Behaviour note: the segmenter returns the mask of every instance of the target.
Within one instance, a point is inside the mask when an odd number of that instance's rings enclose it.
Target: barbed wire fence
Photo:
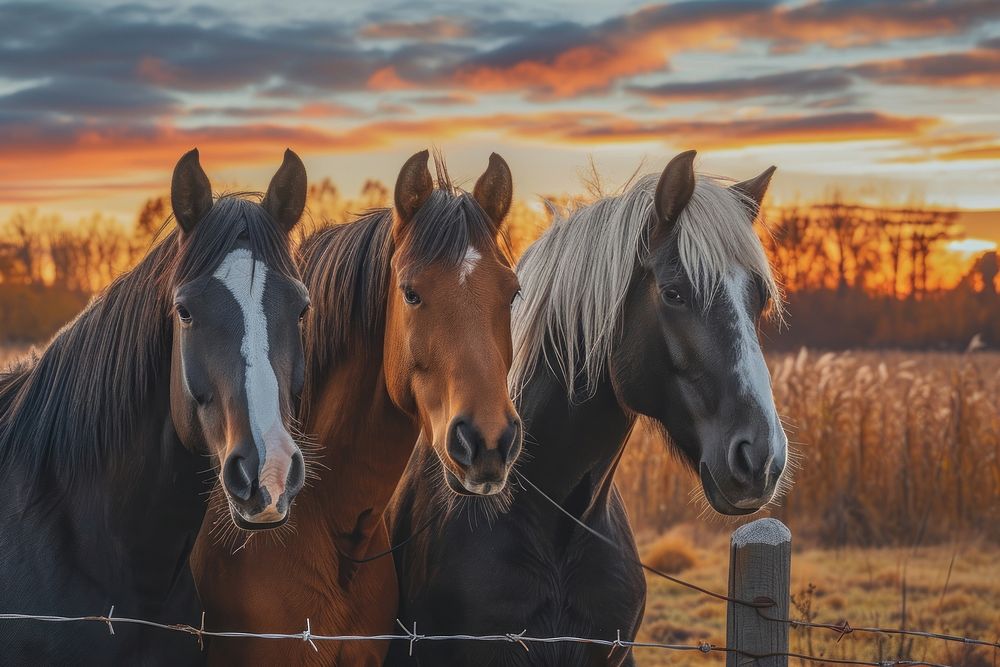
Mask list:
[[[776,658],[792,658],[819,664],[869,665],[876,667],[909,666],[942,667],[955,667],[941,663],[910,659],[863,660],[825,657],[785,651],[764,653],[755,653],[747,650],[704,642],[693,644],[677,644],[622,640],[619,636],[615,639],[588,638],[571,636],[537,637],[529,635],[525,632],[490,635],[440,635],[419,633],[415,625],[409,630],[399,622],[404,634],[360,635],[325,635],[312,632],[309,618],[304,630],[297,633],[257,633],[234,631],[214,631],[206,629],[203,622],[201,627],[184,624],[165,624],[147,620],[114,615],[113,608],[107,614],[75,617],[8,613],[0,614],[0,620],[25,620],[55,623],[82,622],[94,622],[107,625],[110,634],[115,635],[114,624],[132,624],[193,635],[203,648],[205,638],[233,638],[302,641],[318,651],[317,642],[338,642],[399,641],[409,643],[411,655],[414,645],[419,642],[465,641],[494,642],[517,644],[528,652],[532,644],[578,643],[610,647],[609,653],[618,648],[658,649],[683,652],[722,653],[758,661]],[[934,633],[915,633],[935,639]],[[981,640],[963,640],[970,643],[982,644]],[[987,642],[987,646],[998,646]]]
[[[694,643],[667,643],[622,639],[620,629],[614,638],[562,636],[534,636],[526,630],[488,635],[450,634],[422,634],[414,622],[409,628],[397,620],[401,632],[376,635],[328,635],[314,632],[308,617],[301,632],[249,632],[209,630],[203,613],[199,627],[187,624],[169,624],[114,614],[114,606],[106,613],[83,616],[71,616],[0,613],[0,621],[54,623],[98,623],[106,625],[110,635],[115,635],[115,625],[135,625],[191,635],[203,649],[206,638],[236,638],[252,640],[279,640],[303,642],[318,652],[318,642],[406,642],[412,655],[416,644],[430,642],[490,642],[513,644],[528,652],[533,645],[573,643],[607,647],[611,656],[616,650],[639,649],[725,655],[728,667],[740,665],[780,666],[793,659],[812,664],[893,666],[959,667],[942,663],[899,658],[866,660],[812,655],[788,650],[788,630],[794,628],[815,628],[835,633],[837,643],[850,634],[916,637],[968,646],[992,648],[995,655],[1000,649],[1000,637],[996,641],[914,629],[852,625],[846,620],[840,623],[825,623],[788,618],[791,550],[791,534],[781,521],[766,517],[740,527],[732,535],[728,595],[705,589],[690,582],[647,568],[673,582],[727,602],[727,640],[724,646],[705,641]]]

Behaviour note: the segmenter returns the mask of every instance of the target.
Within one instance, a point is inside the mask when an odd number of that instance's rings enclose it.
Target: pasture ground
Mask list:
[[[1000,546],[969,541],[916,548],[859,548],[826,549],[793,544],[791,617],[838,624],[846,618],[852,626],[901,627],[961,635],[994,641],[1000,636]],[[901,643],[899,637],[847,635],[838,644],[836,632],[818,629],[793,629],[790,633],[790,651],[825,657],[876,660],[900,657],[968,667],[985,667],[1000,664],[1000,655],[983,648],[976,649],[929,639],[906,639]],[[718,645],[725,644],[726,604],[652,575],[647,575],[648,601],[639,639],[666,643],[695,644],[705,640]],[[684,524],[643,545],[643,557],[653,564],[662,564],[682,578],[712,590],[726,592],[728,563],[728,533],[718,528]],[[725,661],[724,655],[638,649],[638,663],[644,667],[667,665],[722,665]]]
[[[1000,544],[975,538],[975,531],[964,531],[965,538],[917,548],[875,547],[820,548],[816,540],[797,539],[807,528],[802,521],[792,521],[795,541],[792,569],[793,617],[836,623],[846,619],[854,626],[866,625],[920,629],[994,640],[1000,637]],[[639,537],[644,560],[709,589],[725,592],[728,574],[728,534],[734,526],[711,519],[707,522],[684,521],[660,535],[648,530]],[[932,640],[848,635],[839,642],[835,633],[824,630],[793,629],[790,634],[790,650],[818,656],[872,660],[896,658],[919,659],[966,667],[994,667],[1000,663],[1000,653]],[[688,644],[706,641],[721,645],[725,642],[726,604],[648,574],[648,602],[639,640]],[[883,360],[894,366],[888,378],[907,372],[919,376],[929,376],[932,367],[950,369],[962,361],[960,355],[908,353],[862,353],[854,363],[876,365]],[[637,653],[638,663],[644,667],[667,665],[722,665],[723,655],[640,649]],[[29,352],[30,346],[0,346],[0,369]],[[980,366],[987,377],[997,377],[999,354],[980,357]],[[992,431],[974,433],[969,440],[989,450]],[[659,473],[651,489],[673,476]],[[695,503],[686,509],[690,517],[699,511]],[[811,368],[804,369],[803,376],[819,375]],[[853,366],[845,376],[856,377]],[[796,415],[799,425],[807,420]]]

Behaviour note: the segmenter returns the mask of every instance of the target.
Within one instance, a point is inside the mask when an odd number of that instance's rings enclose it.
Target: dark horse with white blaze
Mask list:
[[[170,194],[177,226],[131,271],[121,276],[55,337],[40,357],[0,376],[0,477],[7,495],[0,518],[0,612],[69,616],[114,614],[164,623],[199,624],[201,611],[187,559],[205,514],[206,456],[214,460],[234,521],[246,530],[273,527],[284,522],[305,475],[302,455],[287,426],[303,382],[303,352],[298,321],[309,301],[288,249],[288,236],[303,211],[306,192],[305,169],[290,150],[260,204],[233,195],[214,199],[195,149],[177,162]],[[198,664],[203,657],[191,636],[130,624],[116,623],[113,638],[100,623],[51,624],[20,620],[6,621],[0,630],[0,654],[5,664],[96,664],[163,665]]]
[[[486,499],[449,499],[437,459],[424,447],[417,448],[390,511],[393,543],[410,540],[396,555],[402,623],[424,634],[489,634],[526,632],[532,636],[570,636],[633,640],[644,612],[645,582],[633,535],[613,477],[632,427],[641,417],[666,430],[682,458],[699,474],[706,499],[716,511],[729,515],[753,513],[772,499],[785,466],[787,442],[774,406],[768,371],[758,342],[756,324],[769,309],[780,309],[779,291],[753,224],[773,170],[729,187],[693,172],[694,151],[674,157],[659,177],[647,176],[622,195],[602,199],[556,222],[526,253],[517,270],[525,299],[516,305],[513,320],[515,355],[510,382],[525,429],[525,452],[517,468],[525,481],[511,495],[509,510],[484,523],[466,516]],[[576,643],[532,644],[527,652],[518,643],[420,642],[412,647],[418,663],[426,665],[620,665],[634,662],[630,649]],[[614,547],[586,532],[556,508],[539,490],[589,527],[613,540]],[[392,649],[389,665],[413,664],[403,644]]]

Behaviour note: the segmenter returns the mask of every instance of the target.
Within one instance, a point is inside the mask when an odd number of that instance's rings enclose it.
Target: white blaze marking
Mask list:
[[[243,316],[244,334],[241,350],[245,365],[245,388],[253,438],[259,455],[260,466],[263,466],[266,458],[266,435],[274,428],[284,429],[280,416],[278,382],[269,358],[268,324],[263,305],[263,298],[268,270],[264,263],[254,260],[251,252],[246,249],[239,249],[229,253],[214,274],[227,288],[239,304]]]
[[[752,285],[750,275],[746,269],[739,267],[730,271],[724,283],[725,294],[732,306],[736,317],[735,327],[737,331],[736,353],[737,359],[736,368],[741,387],[746,394],[756,398],[759,406],[767,415],[772,433],[772,446],[776,436],[784,441],[784,431],[780,424],[774,403],[770,375],[759,342],[755,325],[748,312],[746,305],[748,295]],[[783,452],[771,450],[772,457]]]
[[[476,248],[469,246],[461,263],[459,271],[459,283],[464,284],[467,278],[475,269],[479,260],[481,259],[481,255]]]

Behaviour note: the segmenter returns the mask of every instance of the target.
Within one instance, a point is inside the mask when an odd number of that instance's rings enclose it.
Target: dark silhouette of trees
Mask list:
[[[998,291],[996,283],[998,274],[1000,274],[1000,255],[995,251],[985,253],[979,257],[972,270],[974,274],[978,275],[981,287],[980,291],[985,295],[996,296]]]
[[[946,242],[959,237],[955,213],[926,208],[877,208],[845,203],[838,194],[828,202],[815,204],[807,208],[792,206],[771,212],[772,232],[769,241],[771,254],[787,289],[792,292],[831,289],[841,293],[856,290],[899,297],[904,294],[918,299],[929,290],[928,276],[932,273],[932,258]]]
[[[767,212],[772,232],[765,236],[765,244],[788,294],[788,328],[767,327],[769,349],[792,348],[802,345],[835,349],[862,346],[964,348],[977,333],[987,345],[1000,345],[1000,305],[997,292],[998,262],[994,251],[973,260],[963,276],[954,266],[954,256],[943,250],[948,241],[959,237],[955,213],[924,207],[869,207],[851,203],[836,193],[828,201],[806,206],[787,206]],[[26,290],[67,296],[36,301],[41,309],[64,308],[50,316],[33,315],[33,324],[17,327],[11,319],[16,308],[0,306],[0,339],[45,339],[94,293],[136,262],[171,223],[169,199],[161,195],[145,200],[130,228],[97,213],[72,225],[33,210],[18,211],[0,225],[0,301],[18,298],[27,304]],[[309,188],[307,213],[295,241],[311,231],[389,203],[390,190],[378,180],[365,181],[357,198],[349,198],[328,178],[314,182]],[[507,222],[514,252],[522,252],[551,220],[544,210],[516,201]],[[572,206],[581,199],[556,196],[555,206]]]

